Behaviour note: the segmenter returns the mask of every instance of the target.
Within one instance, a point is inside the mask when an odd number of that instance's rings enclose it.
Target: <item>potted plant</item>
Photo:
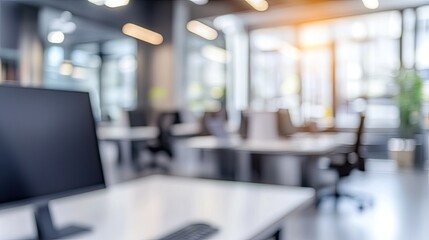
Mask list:
[[[400,123],[399,130],[399,138],[393,139],[389,142],[389,148],[392,158],[397,161],[398,167],[408,168],[413,166],[416,155],[415,153],[416,147],[416,134],[420,132],[421,124],[422,89],[423,82],[421,77],[420,77],[415,69],[401,69],[396,77],[397,87],[398,92],[396,98],[398,106]]]

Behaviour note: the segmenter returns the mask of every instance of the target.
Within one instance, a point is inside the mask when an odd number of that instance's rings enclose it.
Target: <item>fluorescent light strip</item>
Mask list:
[[[189,22],[188,21],[187,28],[188,30],[193,33],[199,36],[208,40],[213,40],[217,38],[218,34],[216,30],[198,21],[194,20],[193,20]]]
[[[123,26],[122,31],[124,34],[148,43],[155,45],[160,45],[163,41],[163,36],[160,34],[150,30],[137,25],[130,23],[128,23]]]
[[[377,9],[379,6],[379,1],[377,0],[362,0],[363,3],[366,8],[371,9]]]
[[[260,11],[266,11],[269,7],[269,5],[267,1],[265,0],[245,0],[248,4],[252,6],[255,10]]]

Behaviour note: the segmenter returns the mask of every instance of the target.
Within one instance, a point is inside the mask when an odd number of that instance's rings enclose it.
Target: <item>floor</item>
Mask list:
[[[343,188],[349,192],[372,197],[374,202],[373,206],[361,212],[357,208],[355,203],[349,200],[340,201],[336,208],[333,199],[323,202],[319,209],[312,207],[290,218],[285,226],[284,239],[352,240],[356,239],[375,240],[404,240],[408,239],[419,240],[429,239],[429,175],[427,171],[382,171],[370,169],[367,173],[354,174],[352,178],[343,184]]]
[[[372,207],[359,211],[356,204],[349,200],[340,200],[336,206],[332,199],[325,199],[319,208],[313,206],[291,216],[285,224],[282,239],[341,240],[373,240],[429,240],[429,171],[399,170],[391,160],[370,160],[368,166],[368,171],[364,173],[357,172],[344,182],[341,187],[349,192],[360,196],[371,197],[374,203]],[[128,164],[120,165],[116,164],[114,157],[116,150],[109,146],[101,146],[102,153],[108,184],[113,184],[138,177],[143,177],[151,173],[142,168],[137,170]]]

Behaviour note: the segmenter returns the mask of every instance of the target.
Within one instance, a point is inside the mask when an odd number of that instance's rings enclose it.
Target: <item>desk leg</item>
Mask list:
[[[121,164],[123,163],[122,154],[123,154],[121,141],[116,141],[118,142],[113,142],[116,144],[117,148],[117,164]]]
[[[251,171],[250,160],[250,156],[249,154],[245,152],[237,151],[237,156],[236,154],[237,160],[236,159],[237,165],[237,171],[236,178],[237,176],[237,181],[250,182],[251,180]]]
[[[120,143],[119,141],[118,163],[123,164],[129,163],[131,162],[132,154],[132,149],[131,142],[127,141],[121,141]]]
[[[237,172],[235,164],[236,164],[237,160],[235,156],[235,151],[234,151],[230,149],[219,149],[217,152],[218,156],[216,156],[218,160],[217,162],[218,164],[218,172],[220,175],[221,179],[228,180],[235,180],[237,175],[236,172]]]
[[[263,183],[263,161],[263,155],[257,154],[251,154],[250,157],[250,161],[251,177],[251,181],[254,182],[259,183]]]
[[[316,188],[318,184],[320,179],[319,176],[320,171],[318,168],[318,164],[319,156],[308,156],[303,158],[301,162],[301,186],[306,187],[312,187]]]

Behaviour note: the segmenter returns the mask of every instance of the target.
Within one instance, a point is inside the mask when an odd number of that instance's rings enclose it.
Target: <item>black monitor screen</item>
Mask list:
[[[88,93],[63,91],[29,88],[0,86],[0,204],[14,202],[39,197],[47,197],[91,188],[104,187],[104,180],[95,130],[95,125]]]

